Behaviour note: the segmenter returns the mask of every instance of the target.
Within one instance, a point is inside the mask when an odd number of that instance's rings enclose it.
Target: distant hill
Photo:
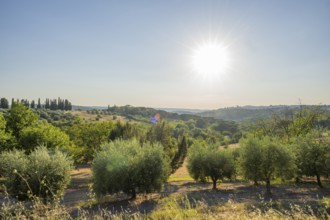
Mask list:
[[[147,107],[136,107],[129,105],[125,105],[127,106],[116,106],[110,107],[104,110],[109,112],[113,114],[116,114],[128,117],[131,117],[136,119],[138,117],[150,118],[154,117],[157,113],[161,115],[159,116],[164,119],[189,121],[188,120],[192,119],[196,120],[202,117],[194,114],[180,114],[175,112],[171,112],[160,109],[156,109]]]
[[[72,110],[86,110],[84,111],[89,110],[95,110],[93,109],[99,110],[103,110],[108,108],[109,107],[101,106],[84,106],[72,105]]]
[[[223,108],[215,110],[207,111],[196,114],[205,117],[212,117],[216,119],[220,119],[228,121],[245,122],[251,122],[255,121],[259,119],[267,119],[271,118],[273,114],[281,115],[285,115],[290,114],[292,110],[297,109],[297,110],[301,107],[297,105],[288,105],[290,106],[282,105],[276,106],[244,106],[240,107],[240,106],[235,107]],[[330,114],[330,105],[325,105],[321,107]],[[316,107],[311,105],[309,107]]]
[[[101,110],[110,112],[113,114],[121,115],[130,118],[142,117],[149,118],[153,117],[155,114],[159,113],[163,119],[178,120],[182,120],[187,121],[191,119],[196,120],[201,117],[208,118],[209,121],[211,118],[225,120],[225,121],[246,122],[251,122],[255,121],[259,119],[270,119],[273,114],[284,115],[291,114],[291,110],[298,109],[301,107],[298,105],[292,105],[258,106],[242,106],[222,108],[215,110],[188,109],[176,108],[159,108],[139,107],[135,107],[130,105],[122,106],[104,107],[106,106],[77,106],[73,105],[73,110]],[[325,105],[321,107],[330,114],[330,105]],[[309,105],[306,107],[314,107],[316,106]]]
[[[183,114],[196,114],[201,113],[209,110],[202,109],[204,110],[200,109],[193,109],[177,108],[156,108],[157,110],[161,110],[172,113]]]

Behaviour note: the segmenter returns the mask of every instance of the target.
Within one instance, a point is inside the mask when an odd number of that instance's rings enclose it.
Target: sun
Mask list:
[[[206,78],[210,78],[211,79],[220,75],[222,75],[228,66],[229,60],[228,52],[227,51],[227,47],[219,43],[215,42],[209,42],[198,46],[193,52],[192,59],[191,59],[193,70],[199,74]]]

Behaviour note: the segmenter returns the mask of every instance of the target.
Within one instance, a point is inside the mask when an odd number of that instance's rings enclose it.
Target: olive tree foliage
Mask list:
[[[43,145],[50,149],[68,149],[71,144],[70,141],[69,136],[59,128],[53,126],[53,125],[49,124],[46,122],[41,122],[34,126],[27,127],[23,129],[22,129],[19,140],[19,148],[20,148],[28,152],[29,152],[41,145]]]
[[[148,193],[161,190],[162,185],[166,180],[170,172],[169,163],[165,158],[163,149],[160,144],[156,144],[144,143],[142,146],[138,140],[121,140],[119,139],[102,146],[100,151],[96,152],[92,165],[93,177],[93,189],[98,198],[107,194],[114,194],[122,191],[127,194],[135,198],[137,193]]]
[[[5,179],[5,184],[8,191],[11,195],[21,199],[30,199],[34,196],[40,197],[44,199],[44,201],[52,201],[61,198],[63,195],[65,187],[70,183],[70,172],[72,168],[72,161],[64,154],[58,150],[50,151],[45,146],[40,146],[29,155],[25,155],[24,151],[16,150],[3,152],[0,156],[0,170]]]
[[[259,139],[249,136],[245,139],[240,142],[241,149],[239,161],[240,167],[241,172],[246,179],[256,182],[260,181],[264,181],[266,184],[266,194],[271,196],[271,180],[278,178],[288,179],[293,177],[295,173],[296,169],[295,161],[294,156],[292,152],[289,147],[282,144],[277,140],[266,137]]]
[[[218,146],[213,146],[211,145],[207,146],[203,143],[197,142],[193,146],[189,148],[188,155],[188,162],[187,167],[190,175],[194,180],[199,181],[205,182],[208,178],[212,180],[213,185],[213,189],[216,189],[218,180],[222,180],[225,178],[231,179],[235,174],[235,169],[233,156],[230,150],[226,149],[221,151]]]
[[[329,132],[321,130],[314,130],[304,137],[298,138],[294,144],[295,146],[296,158],[296,162],[298,167],[298,171],[300,175],[312,176],[316,177],[319,187],[323,188],[321,180],[321,176],[330,176],[330,140],[328,136]]]

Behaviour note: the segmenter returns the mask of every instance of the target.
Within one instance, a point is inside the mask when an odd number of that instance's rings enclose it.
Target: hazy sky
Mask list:
[[[179,0],[118,1],[62,0],[50,1],[0,0],[0,97],[36,99],[55,98],[59,97],[69,99],[74,105],[124,105],[129,104],[135,106],[195,108],[203,109],[242,105],[299,104],[299,99],[305,104],[330,104],[330,0],[269,0],[187,1]],[[210,40],[226,45],[230,60],[227,68],[221,75],[211,80],[193,72],[191,61],[192,53],[198,46]]]

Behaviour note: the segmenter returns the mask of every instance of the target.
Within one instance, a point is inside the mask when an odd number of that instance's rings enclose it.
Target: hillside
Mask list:
[[[207,111],[197,114],[204,117],[212,117],[216,119],[220,119],[224,120],[240,122],[253,122],[259,119],[269,119],[275,114],[281,116],[287,116],[291,115],[293,110],[297,110],[302,106],[295,105],[285,106],[284,104],[279,106],[247,106],[239,107],[241,106],[235,107],[223,108],[215,110]],[[330,105],[325,105],[320,108],[324,111],[330,113]],[[318,106],[303,106],[304,107],[313,108]]]

